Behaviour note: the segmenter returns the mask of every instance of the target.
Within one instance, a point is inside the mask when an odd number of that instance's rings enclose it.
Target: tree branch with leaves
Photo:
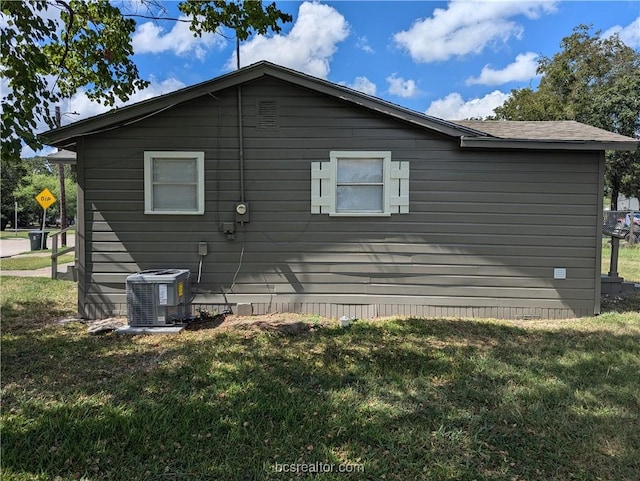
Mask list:
[[[27,0],[1,2],[2,32],[0,74],[3,89],[1,126],[2,134],[2,161],[18,161],[24,143],[36,151],[43,147],[36,130],[43,124],[50,128],[55,126],[53,108],[56,103],[71,97],[82,88],[89,98],[111,107],[118,101],[125,102],[137,91],[146,87],[148,82],[141,78],[133,58],[132,35],[136,29],[135,14],[124,12],[116,5],[108,0]],[[211,1],[187,0],[178,4],[179,10],[189,18],[194,35],[199,36],[206,32],[219,33],[222,27],[230,28],[240,40],[244,40],[254,33],[280,32],[282,23],[292,21],[291,16],[277,9],[275,3],[265,6],[261,1]],[[155,0],[146,0],[149,9],[163,6]],[[161,14],[145,16],[165,20]]]
[[[537,91],[530,88],[513,90],[509,99],[501,106],[494,110],[494,119],[513,120],[574,120],[633,138],[640,138],[640,53],[625,45],[617,35],[601,39],[599,30],[591,36],[589,26],[579,24],[570,36],[564,38],[561,43],[561,50],[551,58],[543,57],[539,60],[537,72],[543,75]],[[611,196],[611,208],[616,210],[619,193],[632,197],[640,197],[640,151],[630,152],[608,152],[606,166],[607,187]]]

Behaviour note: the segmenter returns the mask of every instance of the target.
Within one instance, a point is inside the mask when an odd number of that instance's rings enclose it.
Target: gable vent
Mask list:
[[[278,128],[278,122],[277,103],[274,101],[258,101],[258,115],[257,128],[260,130],[273,130]]]

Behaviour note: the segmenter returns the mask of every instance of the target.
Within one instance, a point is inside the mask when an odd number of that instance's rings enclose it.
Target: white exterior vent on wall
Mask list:
[[[409,161],[391,161],[391,152],[360,152],[339,151],[331,153],[331,160],[327,162],[311,162],[311,214],[328,214],[334,216],[387,216],[393,214],[409,213]],[[374,201],[376,197],[370,194],[378,188],[378,194],[381,198],[379,208],[358,210],[357,207],[351,210],[340,210],[340,188],[347,190],[351,189],[350,198],[345,204],[357,205],[361,203],[357,199],[353,200],[354,196],[358,197],[358,192],[363,192],[363,204]],[[341,175],[339,164],[340,160],[345,160],[345,175]],[[361,173],[366,169],[370,169],[369,179],[363,177]],[[350,177],[354,180],[342,180],[341,177]],[[362,161],[362,170],[358,163]],[[375,171],[376,160],[378,172]],[[371,189],[368,194],[366,189]]]
[[[156,327],[173,325],[184,321],[191,315],[189,270],[183,269],[165,269],[163,270],[147,270],[128,276],[126,280],[127,313],[129,325],[133,327]]]

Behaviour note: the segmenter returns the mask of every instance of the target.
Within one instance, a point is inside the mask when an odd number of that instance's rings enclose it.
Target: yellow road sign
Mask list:
[[[40,193],[35,196],[36,201],[38,202],[43,209],[46,209],[56,202],[57,199],[55,197],[48,188],[44,188]]]

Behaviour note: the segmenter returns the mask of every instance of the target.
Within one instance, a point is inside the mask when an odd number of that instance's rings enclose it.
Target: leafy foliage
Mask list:
[[[495,109],[496,119],[515,120],[575,120],[630,137],[640,138],[640,54],[627,46],[615,35],[609,38],[600,38],[600,31],[590,36],[590,27],[580,24],[570,36],[564,38],[561,43],[562,50],[551,58],[541,57],[537,73],[544,74],[536,91],[529,88],[513,90],[511,96],[502,106]],[[607,152],[607,182],[614,205],[619,193],[636,197],[640,195],[640,152]]]
[[[30,172],[25,178],[22,183],[15,191],[15,198],[18,203],[18,207],[19,225],[39,224],[42,220],[42,215],[43,211],[35,199],[36,195],[45,188],[48,188],[58,200],[47,209],[47,221],[51,222],[58,218],[60,214],[60,192],[59,179],[57,175],[53,175],[34,172]],[[77,207],[76,186],[74,181],[66,177],[65,182],[66,201],[67,217],[73,219],[76,214]]]
[[[106,0],[93,0],[86,2],[79,0],[32,0],[28,2],[3,2],[1,8],[7,22],[2,31],[3,40],[1,49],[2,63],[1,76],[7,80],[8,92],[2,103],[2,127],[3,159],[19,159],[22,141],[36,151],[42,145],[35,132],[40,121],[51,127],[55,126],[51,110],[53,104],[63,98],[71,97],[80,87],[85,87],[88,97],[112,106],[117,100],[126,101],[135,90],[144,87],[148,84],[139,78],[137,67],[130,58],[133,53],[130,35],[135,31],[135,20],[124,18],[119,9]],[[46,18],[60,10],[59,19]]]
[[[2,189],[2,202],[1,206],[2,220],[2,231],[8,222],[13,222],[14,216],[14,202],[18,202],[18,226],[38,225],[42,220],[42,208],[37,204],[35,197],[44,187],[48,188],[59,200],[48,209],[47,219],[52,222],[60,216],[60,186],[57,166],[52,166],[45,157],[35,157],[17,162],[3,162]],[[69,166],[65,166],[65,183],[67,218],[71,219],[75,217],[77,208],[76,191],[76,177]]]
[[[123,13],[120,8],[108,0],[31,0],[27,1],[7,1],[0,4],[3,18],[0,75],[6,86],[6,94],[2,100],[2,160],[18,161],[23,142],[34,150],[41,149],[42,143],[35,131],[42,122],[50,127],[55,127],[51,106],[62,99],[69,98],[82,87],[90,99],[112,106],[118,101],[127,101],[134,92],[147,86],[148,82],[140,78],[138,70],[132,59],[133,51],[131,34],[135,31],[136,24],[132,14]],[[290,22],[293,17],[278,10],[274,3],[266,6],[257,1],[202,1],[188,0],[179,3],[179,9],[190,17],[194,35],[200,35],[204,32],[217,32],[221,26],[231,28],[240,40],[246,39],[252,32],[265,33],[269,30],[280,31],[279,22]],[[142,4],[153,5],[155,0],[142,0]]]
[[[280,22],[292,22],[292,16],[277,9],[275,3],[265,6],[260,1],[247,1],[239,2],[220,0],[209,1],[188,0],[181,2],[178,6],[179,10],[191,18],[191,30],[200,35],[204,32],[215,32],[222,26],[232,29],[239,40],[244,41],[253,33],[264,34],[271,30],[277,33],[281,31]]]
[[[14,161],[2,161],[2,174],[0,177],[0,230],[4,230],[8,222],[13,219],[14,205],[14,191],[27,173],[27,168],[23,163]]]

